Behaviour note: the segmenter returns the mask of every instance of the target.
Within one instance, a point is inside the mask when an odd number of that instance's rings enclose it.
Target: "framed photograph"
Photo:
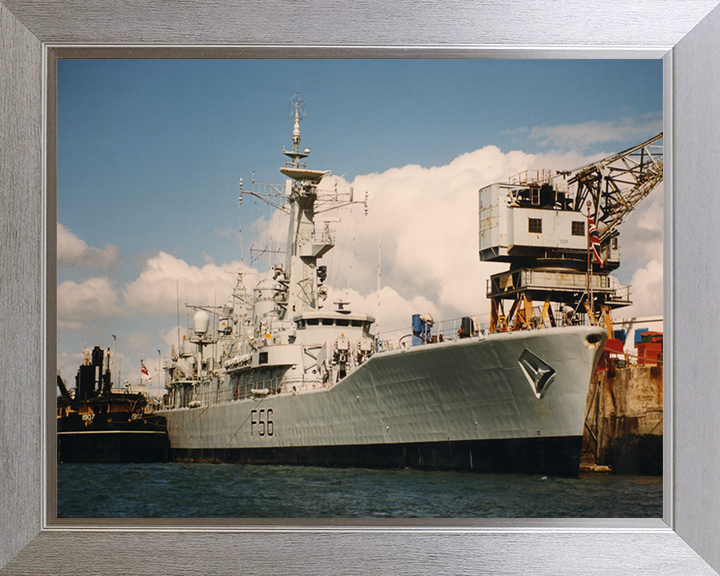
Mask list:
[[[57,164],[49,157],[49,190],[57,199],[57,281],[57,349],[59,384],[57,515],[68,526],[82,518],[191,517],[255,518],[532,517],[662,517],[662,422],[662,366],[627,366],[635,338],[626,338],[620,367],[602,360],[588,409],[586,399],[608,320],[632,333],[640,326],[662,332],[662,59],[198,59],[185,49],[179,58],[116,59],[117,50],[95,49],[84,57],[55,48],[48,61],[49,82],[56,85]],[[599,230],[596,265],[584,273],[588,258],[586,212],[575,176],[609,156],[606,180],[622,190],[623,202],[591,193]],[[642,403],[643,417],[633,436],[613,433],[626,428],[605,417],[610,378],[616,379],[615,392],[641,381],[659,392]],[[494,233],[480,234],[491,246],[476,248],[478,200],[517,223],[513,254],[497,256]],[[505,282],[511,264],[526,261],[530,252],[544,259],[523,272],[547,282],[521,290],[532,301],[513,317],[499,318],[515,306],[516,292],[505,290],[488,299],[483,287]],[[617,401],[619,422],[638,420],[635,389]],[[613,441],[643,442],[644,449],[609,455]],[[142,405],[146,394],[151,410],[121,419],[123,403]],[[117,483],[144,484],[143,499],[116,491]],[[593,321],[580,309],[588,282],[593,289]],[[583,425],[589,411],[600,428],[583,444]],[[204,491],[218,498],[199,497],[189,471],[206,476]],[[94,500],[77,499],[76,485],[96,485]],[[545,363],[546,379],[529,378],[534,357]],[[576,477],[584,453],[583,470],[612,469],[617,474]],[[272,94],[268,88],[287,82],[291,94]],[[589,86],[586,77],[604,77],[603,86]],[[611,232],[622,215],[621,242]],[[527,238],[528,218],[539,231]],[[580,355],[558,352],[582,346]]]
[[[548,4],[539,15],[516,4],[459,6],[448,16],[439,6],[397,7],[407,17],[397,29],[382,23],[382,8],[344,7],[343,16],[325,14],[305,30],[281,10],[280,22],[289,26],[291,43],[258,16],[272,12],[271,7],[197,5],[180,12],[177,27],[162,3],[137,6],[105,4],[103,12],[65,2],[36,9],[31,2],[11,1],[0,5],[0,31],[3,39],[2,138],[9,153],[1,165],[8,192],[3,192],[2,310],[5,322],[3,364],[8,367],[3,415],[2,478],[8,489],[0,502],[3,517],[12,519],[2,527],[1,565],[7,573],[82,573],[83,567],[128,573],[345,573],[459,573],[526,573],[529,562],[537,573],[578,572],[660,574],[688,573],[713,574],[719,567],[717,482],[720,463],[712,441],[719,429],[711,409],[720,395],[712,385],[712,338],[717,312],[698,303],[709,300],[718,274],[710,265],[714,252],[705,240],[713,228],[712,162],[719,138],[713,131],[720,114],[713,97],[720,69],[711,56],[720,21],[714,2],[667,2],[663,14],[620,1],[612,10],[586,6],[565,9]],[[55,338],[46,321],[56,317],[56,288],[45,280],[56,266],[55,223],[47,219],[57,211],[52,158],[60,153],[53,138],[56,116],[46,111],[58,101],[53,80],[57,55],[85,57],[95,49],[94,58],[145,58],[153,51],[160,58],[663,58],[664,82],[665,183],[664,274],[665,329],[672,353],[666,353],[664,491],[664,519],[582,520],[301,520],[142,520],[65,522],[55,518],[55,433],[47,423],[55,420]],[[538,31],[537,20],[572,22],[561,39]],[[603,21],[623,8],[629,16],[589,34],[580,21]],[[374,28],[348,26],[365,18],[376,23]],[[490,22],[489,29],[479,35],[472,22]],[[515,21],[512,39],[507,36],[505,22]],[[461,23],[448,33],[441,22]],[[161,560],[154,555],[157,550],[171,551]]]

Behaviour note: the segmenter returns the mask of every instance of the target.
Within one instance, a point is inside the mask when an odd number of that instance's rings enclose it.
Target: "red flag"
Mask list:
[[[152,379],[147,368],[144,364],[142,360],[141,361],[141,371],[142,377],[148,380],[149,382]]]
[[[604,262],[600,255],[600,241],[598,232],[595,224],[593,218],[588,216],[589,225],[588,228],[589,232],[590,246],[594,255],[595,259],[600,266],[604,268]]]

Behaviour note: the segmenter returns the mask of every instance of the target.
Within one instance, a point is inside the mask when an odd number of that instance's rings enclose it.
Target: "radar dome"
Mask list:
[[[209,324],[209,314],[206,312],[201,310],[196,312],[193,318],[193,324],[195,333],[201,335],[207,333]]]

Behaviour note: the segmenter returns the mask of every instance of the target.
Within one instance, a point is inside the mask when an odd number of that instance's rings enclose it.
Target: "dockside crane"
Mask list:
[[[620,266],[619,226],[627,216],[663,179],[662,133],[633,147],[574,170],[554,172],[550,170],[526,171],[510,178],[507,183],[495,183],[480,190],[480,260],[510,263],[510,270],[492,276],[488,281],[487,294],[491,301],[491,332],[580,323],[587,317],[592,324],[604,324],[612,336],[611,310],[631,304],[629,287],[623,286],[609,273]],[[533,308],[533,302],[543,302],[542,307]],[[507,301],[512,302],[506,314],[505,309]]]

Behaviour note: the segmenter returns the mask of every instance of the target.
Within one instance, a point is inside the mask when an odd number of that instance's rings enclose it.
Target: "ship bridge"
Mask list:
[[[293,319],[299,329],[310,328],[318,326],[327,326],[361,328],[367,333],[375,319],[367,314],[361,313],[341,312],[335,311],[319,310],[317,311],[308,311],[295,316]]]

